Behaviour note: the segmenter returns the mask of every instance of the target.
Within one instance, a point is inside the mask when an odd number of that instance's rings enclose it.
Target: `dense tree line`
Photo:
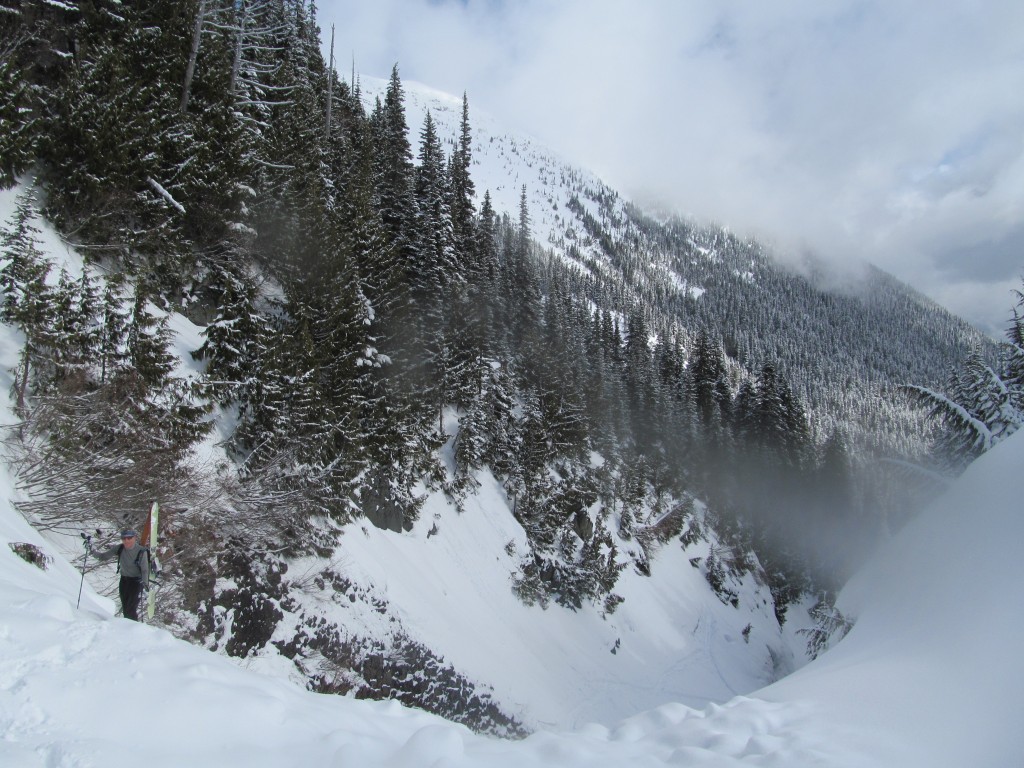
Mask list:
[[[678,324],[692,338],[702,330],[718,340],[729,359],[750,372],[770,363],[778,369],[814,416],[811,426],[816,443],[823,444],[836,429],[847,430],[852,446],[861,453],[914,454],[921,447],[922,420],[904,405],[897,388],[911,382],[938,387],[951,360],[961,359],[974,346],[988,359],[996,351],[994,342],[876,268],[852,266],[845,277],[808,257],[804,265],[788,268],[771,258],[771,250],[756,241],[744,240],[720,228],[699,225],[673,217],[657,220],[592,180],[569,178],[571,218],[566,219],[568,238],[562,243],[595,278],[603,292],[620,306],[638,301],[646,305],[659,333]]]

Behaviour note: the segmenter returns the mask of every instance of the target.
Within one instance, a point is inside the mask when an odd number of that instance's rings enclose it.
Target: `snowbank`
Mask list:
[[[811,702],[825,720],[856,726],[877,739],[894,757],[885,765],[920,766],[1011,766],[1024,764],[1024,732],[1021,727],[1024,663],[1019,646],[1024,630],[1020,593],[1024,578],[1021,544],[1024,538],[1019,476],[1024,467],[1024,434],[1018,434],[977,460],[947,494],[885,546],[840,595],[838,609],[859,618],[850,635],[817,662],[758,694],[777,701],[800,700]]]

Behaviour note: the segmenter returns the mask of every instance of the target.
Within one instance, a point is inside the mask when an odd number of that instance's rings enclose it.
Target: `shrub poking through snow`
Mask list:
[[[46,570],[53,560],[35,545],[28,543],[17,543],[13,542],[9,545],[12,551],[27,562],[37,566],[42,570]]]

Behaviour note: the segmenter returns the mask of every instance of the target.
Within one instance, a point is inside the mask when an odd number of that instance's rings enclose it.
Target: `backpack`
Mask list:
[[[153,571],[153,562],[150,553],[149,547],[139,545],[139,551],[136,555],[134,562],[135,566],[139,566],[140,560],[143,554],[145,554],[151,571],[151,579],[156,575]],[[116,559],[117,563],[116,574],[120,574],[120,558],[124,548],[124,544],[119,544],[116,551]]]

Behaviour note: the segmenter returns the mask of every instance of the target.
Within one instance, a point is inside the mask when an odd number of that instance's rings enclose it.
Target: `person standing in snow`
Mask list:
[[[149,550],[138,543],[137,532],[132,529],[121,530],[122,543],[97,554],[98,561],[106,561],[116,556],[118,560],[118,570],[120,574],[119,591],[123,616],[134,621],[139,621],[138,608],[142,593],[148,588],[149,578]]]

